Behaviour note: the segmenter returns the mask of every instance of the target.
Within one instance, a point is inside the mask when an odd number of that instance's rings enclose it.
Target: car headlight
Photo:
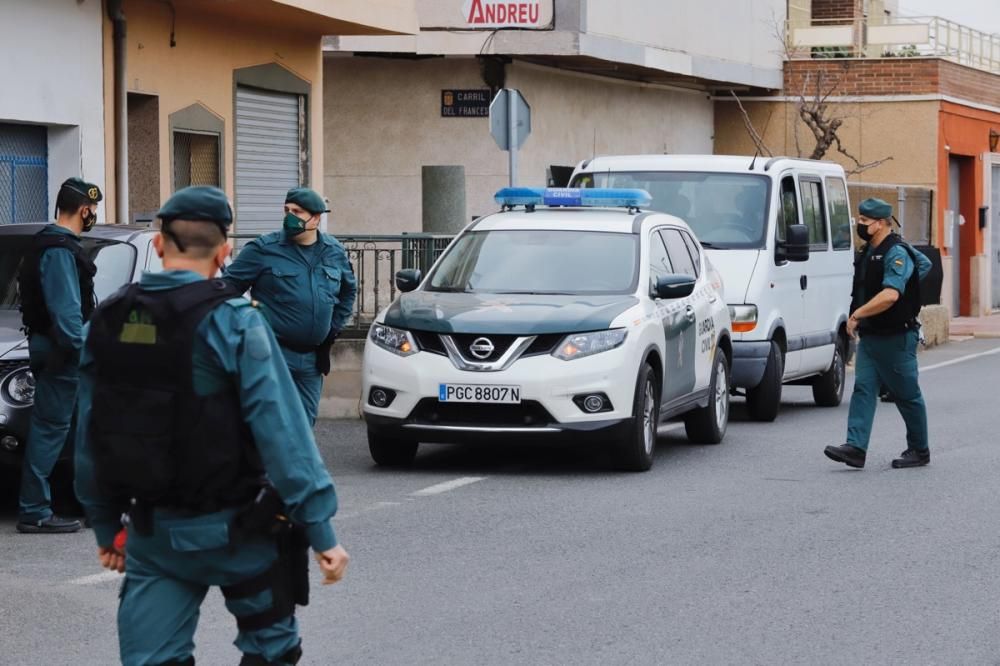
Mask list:
[[[603,331],[588,333],[571,334],[562,340],[552,355],[566,361],[581,358],[614,349],[622,345],[627,335],[627,329],[612,329]]]
[[[6,396],[14,405],[24,406],[32,404],[35,392],[35,379],[29,368],[24,368],[11,374],[6,382],[4,387]]]
[[[728,305],[729,312],[732,323],[733,332],[738,333],[746,333],[754,330],[757,324],[758,314],[758,310],[756,305]]]
[[[419,351],[415,342],[410,332],[380,324],[373,324],[371,328],[370,338],[373,343],[382,348],[403,357],[417,353]]]

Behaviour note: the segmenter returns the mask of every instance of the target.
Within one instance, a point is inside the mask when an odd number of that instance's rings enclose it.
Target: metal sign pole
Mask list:
[[[517,96],[513,90],[507,95],[508,101],[508,132],[509,174],[509,185],[514,188],[517,183],[517,153],[518,149],[517,142]]]

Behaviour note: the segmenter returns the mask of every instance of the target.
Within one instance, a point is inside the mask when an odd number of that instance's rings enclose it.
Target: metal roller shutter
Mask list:
[[[236,156],[235,189],[236,231],[241,234],[259,234],[279,229],[281,225],[282,209],[287,190],[300,184],[300,155],[299,100],[297,95],[268,92],[251,88],[237,87],[236,96],[235,146]]]

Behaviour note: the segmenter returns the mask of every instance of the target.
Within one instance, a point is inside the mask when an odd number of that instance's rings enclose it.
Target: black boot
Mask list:
[[[848,444],[836,446],[827,446],[824,451],[825,455],[832,460],[843,463],[854,468],[863,468],[866,460],[866,452],[858,448]]]
[[[897,469],[902,468],[906,468],[922,466],[929,464],[930,458],[929,448],[921,450],[908,448],[902,453],[900,457],[892,461],[892,467]]]
[[[73,533],[81,530],[81,524],[79,520],[73,519],[62,518],[53,514],[49,518],[35,522],[18,522],[16,526],[17,531],[23,533],[47,534],[66,533]]]

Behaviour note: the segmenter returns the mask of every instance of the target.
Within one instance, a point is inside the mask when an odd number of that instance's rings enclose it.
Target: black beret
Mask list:
[[[88,203],[95,204],[103,200],[103,195],[100,189],[97,185],[87,182],[77,177],[72,177],[62,183],[61,188],[74,192],[84,198]]]
[[[207,221],[216,223],[225,229],[229,227],[233,220],[232,210],[225,194],[221,189],[209,186],[191,186],[179,190],[162,206],[157,215],[164,223],[179,219],[193,221]]]
[[[289,189],[286,195],[285,203],[295,203],[307,211],[314,214],[329,212],[325,200],[316,192],[310,188],[300,187]]]

